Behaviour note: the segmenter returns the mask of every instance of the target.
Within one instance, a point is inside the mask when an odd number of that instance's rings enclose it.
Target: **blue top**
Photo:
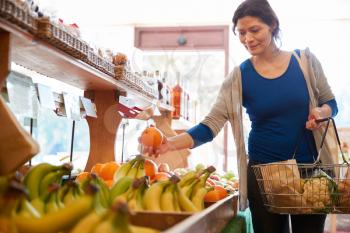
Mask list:
[[[257,73],[249,58],[240,65],[242,78],[243,104],[251,121],[251,129],[248,140],[248,149],[249,159],[255,161],[264,163],[284,160],[292,158],[295,148],[297,147],[296,158],[299,163],[306,163],[313,162],[317,155],[316,145],[311,131],[306,129],[305,126],[309,112],[309,97],[305,79],[296,59],[292,54],[287,70],[279,77],[272,79],[268,79]],[[188,130],[195,143],[195,147],[200,145],[213,139],[213,134],[208,126],[200,124]],[[332,116],[336,115],[337,111],[337,105],[335,99],[326,102],[332,109]],[[320,106],[326,103],[319,103]],[[301,54],[298,49],[297,53]]]

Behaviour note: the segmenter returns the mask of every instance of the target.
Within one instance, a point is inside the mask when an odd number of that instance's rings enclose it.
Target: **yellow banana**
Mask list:
[[[108,218],[107,220],[103,221],[96,226],[95,229],[93,229],[92,233],[116,233],[113,228],[112,223]]]
[[[174,185],[170,184],[170,185],[166,187],[160,198],[160,203],[161,209],[162,211],[175,212],[176,210],[174,204]]]
[[[34,208],[38,211],[41,216],[43,216],[45,213],[45,203],[38,197],[36,198],[31,201],[30,202]]]
[[[20,200],[20,202],[16,215],[19,216],[31,218],[40,218],[42,216],[33,206],[26,198],[22,198],[22,200]]]
[[[181,207],[180,207],[178,194],[176,190],[176,186],[173,191],[174,198],[173,202],[174,200],[173,204],[175,209],[175,212],[181,212]]]
[[[132,231],[132,232],[137,233],[160,233],[160,231],[150,228],[143,227],[131,225],[130,227]]]
[[[206,194],[210,191],[214,189],[213,187],[205,188],[207,187],[202,187],[197,190],[196,191],[192,197],[191,202],[195,205],[198,210],[203,210],[204,208],[204,198]]]
[[[152,184],[148,189],[147,189],[144,195],[143,202],[144,205],[143,206],[147,209],[145,210],[157,211],[161,211],[160,202],[160,198],[162,193],[165,186],[169,184],[169,181],[163,181]]]
[[[191,170],[192,171],[187,172],[184,176],[182,176],[180,181],[179,182],[179,186],[182,187],[188,184],[190,182],[191,184],[193,180],[196,179],[197,179],[197,174],[196,172]]]
[[[92,233],[93,231],[96,227],[103,219],[102,217],[103,215],[96,213],[98,212],[92,211],[91,213],[86,216],[76,224],[70,232],[71,233]]]
[[[34,218],[30,219],[17,216],[14,217],[15,224],[19,233],[54,233],[68,230],[78,221],[87,214],[89,213],[92,207],[93,197],[87,195],[81,197],[69,206],[67,206],[53,213],[49,213],[38,219]]]
[[[176,190],[178,196],[179,204],[181,208],[183,211],[194,212],[198,211],[198,210],[191,201],[185,194],[179,186],[176,186],[175,190]]]
[[[13,219],[8,216],[4,216],[0,214],[0,232],[3,233],[17,233],[17,230],[14,223]]]
[[[64,195],[63,200],[64,205],[66,205],[66,206],[74,202],[76,198],[76,196],[75,196],[73,188],[72,187],[68,189],[66,194]]]
[[[38,197],[39,197],[39,187],[42,180],[45,175],[53,171],[58,171],[61,167],[62,166],[58,166],[52,165],[48,163],[42,163],[33,167],[29,170],[27,174],[24,178],[24,183],[28,189],[29,195],[30,200],[32,200]]]

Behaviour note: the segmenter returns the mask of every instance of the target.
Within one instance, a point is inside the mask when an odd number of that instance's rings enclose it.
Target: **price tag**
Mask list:
[[[46,108],[51,110],[55,110],[56,108],[55,104],[54,99],[53,93],[50,87],[37,83],[37,86],[41,107]]]
[[[66,115],[68,119],[69,118],[75,120],[80,120],[80,107],[79,96],[74,95],[70,93],[63,93],[64,102]]]
[[[7,80],[7,88],[9,100],[11,107],[13,112],[17,114],[32,118],[37,118],[39,105],[38,98],[36,92],[35,87],[31,78],[15,71],[11,71]]]
[[[92,117],[97,118],[96,110],[90,99],[84,97],[80,97],[80,99],[85,110],[87,116],[88,116]]]

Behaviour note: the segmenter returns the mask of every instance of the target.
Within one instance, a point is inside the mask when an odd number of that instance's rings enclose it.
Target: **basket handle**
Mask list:
[[[320,147],[318,151],[318,156],[316,162],[318,162],[320,158],[321,153],[320,153],[323,147],[325,140],[326,135],[328,131],[330,123],[330,121],[332,121],[334,130],[336,137],[339,148],[342,156],[343,162],[344,163],[349,164],[347,161],[341,148],[341,145],[339,137],[336,126],[334,119],[331,117],[326,117],[328,118],[319,119],[315,120],[316,123],[327,122],[326,128],[322,136]]]

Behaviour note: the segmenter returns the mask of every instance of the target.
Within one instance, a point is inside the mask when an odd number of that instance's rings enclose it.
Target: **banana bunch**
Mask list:
[[[72,203],[80,196],[84,194],[84,193],[79,184],[74,181],[68,181],[62,186],[58,193],[58,197],[61,202],[63,202],[64,205],[68,205]]]
[[[151,185],[145,192],[143,199],[143,206],[145,210],[154,211],[181,212],[179,211],[194,212],[199,211],[204,209],[204,197],[208,191],[213,188],[207,188],[205,184],[208,178],[216,169],[212,166],[209,167],[198,172],[189,172],[182,177],[181,180],[174,174],[168,181],[163,181],[157,182]]]
[[[72,169],[72,165],[67,163],[59,166],[54,165],[47,163],[42,163],[32,167],[24,177],[23,182],[28,189],[29,199],[31,203],[34,207],[41,215],[45,214],[45,203],[48,199],[50,194],[49,189],[50,185],[56,183],[60,184],[63,176],[70,173]]]
[[[123,193],[115,197],[115,198],[112,203],[121,202],[119,201],[127,202],[129,209],[133,210],[134,211],[140,211],[144,209],[143,202],[143,196],[145,192],[149,186],[149,176],[145,176],[140,178],[135,178],[129,188]]]
[[[95,196],[94,201],[94,206],[95,210],[99,213],[102,213],[106,211],[106,209],[110,207],[111,205],[110,191],[108,187],[102,179],[95,174],[94,173],[90,173],[83,182],[80,183],[80,189],[85,191],[87,187],[91,185],[95,186],[98,190],[98,191]]]
[[[144,176],[145,176],[145,171],[144,167],[145,159],[143,156],[140,155],[121,165],[122,166],[118,169],[113,178],[114,184],[118,182],[121,178],[125,177],[136,178],[140,178]]]
[[[130,215],[127,203],[122,200],[118,200],[113,204],[112,208],[107,211],[107,212],[103,214],[99,214],[95,212],[93,212],[88,215],[77,224],[70,232],[73,233],[82,233],[80,232],[89,233],[158,233],[158,231],[148,228],[133,226],[129,223],[129,215]]]
[[[21,184],[19,180],[17,180],[12,176],[0,176],[0,207],[1,205],[0,212],[0,233],[17,233],[16,226],[12,216],[13,216],[20,202],[19,200],[23,197],[26,193],[25,187]]]

